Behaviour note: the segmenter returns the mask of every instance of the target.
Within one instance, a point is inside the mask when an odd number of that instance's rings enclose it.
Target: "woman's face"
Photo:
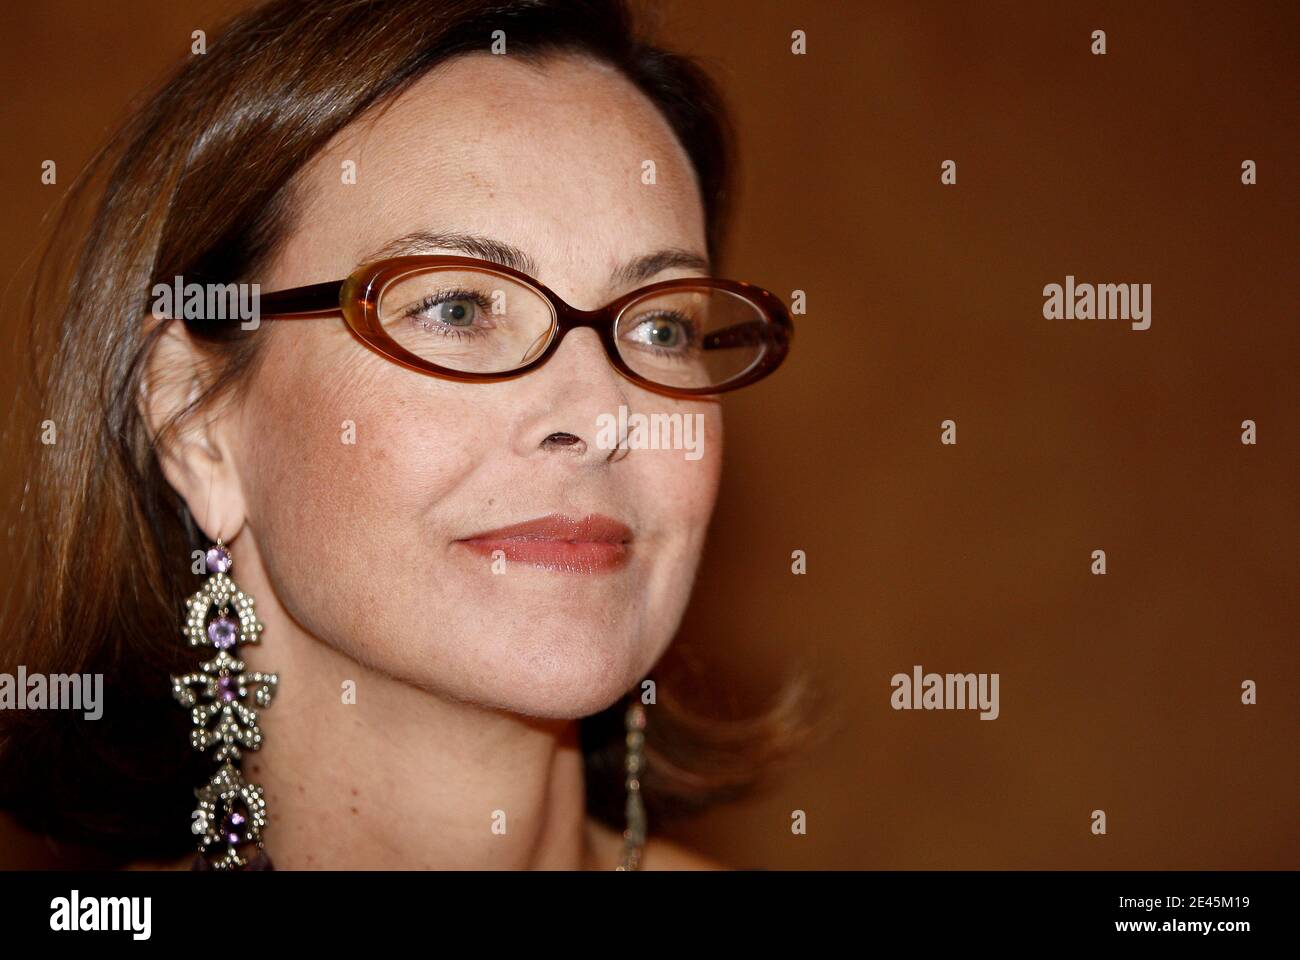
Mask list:
[[[687,601],[716,492],[721,455],[721,416],[716,401],[678,401],[636,387],[612,369],[593,330],[573,330],[547,365],[520,379],[492,384],[461,384],[402,369],[361,345],[339,319],[268,321],[261,330],[263,356],[242,396],[232,448],[243,526],[281,606],[314,637],[372,668],[448,697],[539,716],[574,717],[601,710],[639,681],[669,645]],[[590,310],[645,282],[707,273],[707,268],[669,268],[631,285],[616,279],[622,265],[666,249],[706,254],[704,217],[690,160],[655,107],[615,70],[583,58],[561,56],[532,67],[511,57],[473,54],[446,63],[384,109],[346,129],[304,172],[291,234],[261,284],[264,291],[341,278],[391,242],[420,232],[473,236],[514,246],[535,261],[533,276],[575,307]],[[609,450],[597,440],[601,415],[617,418],[622,405],[629,415],[661,413],[703,416],[702,456],[678,449]],[[478,536],[540,518],[594,518],[617,522],[570,529],[573,545]],[[444,243],[407,247],[402,252],[466,254]],[[542,535],[564,538],[559,521]],[[645,182],[646,161],[654,161],[653,183]]]

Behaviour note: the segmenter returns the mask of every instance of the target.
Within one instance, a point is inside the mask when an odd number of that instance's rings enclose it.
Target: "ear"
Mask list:
[[[146,361],[138,398],[139,408],[154,445],[163,473],[171,487],[184,499],[197,524],[210,539],[231,542],[245,524],[245,503],[234,455],[237,448],[239,417],[223,400],[187,412],[187,408],[211,382],[212,362],[196,345],[181,321],[158,321],[165,324]],[[164,429],[177,416],[181,417],[172,429]]]

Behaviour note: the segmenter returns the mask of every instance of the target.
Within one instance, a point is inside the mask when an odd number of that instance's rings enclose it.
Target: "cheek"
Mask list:
[[[690,404],[686,416],[692,418],[697,426],[683,435],[692,441],[682,450],[654,451],[652,488],[662,491],[662,496],[647,494],[647,503],[653,503],[665,526],[679,529],[694,543],[702,540],[716,500],[722,463],[722,420],[719,408],[711,404],[701,411],[698,404]]]
[[[723,432],[720,408],[715,404],[688,404],[685,415],[698,418],[700,441],[691,449],[659,449],[634,451],[630,457],[638,459],[634,494],[638,511],[650,528],[662,533],[651,546],[658,556],[655,582],[663,600],[668,594],[680,599],[689,593],[716,500],[723,457]]]
[[[456,420],[456,399],[427,397],[431,381],[422,381],[423,393],[411,389],[410,376],[380,358],[354,354],[348,364],[330,364],[327,376],[313,363],[271,362],[260,372],[245,458],[253,478],[254,500],[263,506],[280,503],[275,512],[307,528],[368,523],[427,503],[430,490],[445,488],[456,463],[463,461],[468,451],[461,448],[460,437],[443,429],[443,423]]]
[[[328,345],[309,360],[271,345],[247,397],[241,463],[249,522],[271,581],[284,607],[317,636],[334,640],[374,635],[375,617],[392,608],[395,574],[428,566],[430,545],[422,534],[431,506],[458,487],[482,456],[481,443],[493,432],[482,407],[474,411],[454,386],[409,374],[381,359],[354,350],[343,363],[331,357]],[[454,429],[473,414],[477,429]]]
[[[703,420],[703,438],[698,458],[688,458],[684,450],[640,450],[631,455],[642,459],[638,470],[635,494],[641,516],[661,534],[646,545],[651,556],[644,570],[643,595],[645,621],[642,633],[644,644],[637,650],[638,664],[637,675],[643,675],[658,661],[672,641],[686,609],[701,560],[709,522],[716,500],[723,457],[721,412],[716,405],[689,404],[690,413],[699,413]]]
[[[703,497],[710,502],[715,493],[721,466],[723,443],[723,421],[720,404],[713,402],[686,402],[665,411],[651,411],[651,418],[658,413],[666,413],[671,426],[659,428],[659,440],[661,444],[670,437],[673,449],[671,457],[664,458],[668,465],[665,469],[671,472],[671,480],[682,492],[692,488],[696,491],[693,501]],[[680,414],[681,430],[677,428],[676,419]]]

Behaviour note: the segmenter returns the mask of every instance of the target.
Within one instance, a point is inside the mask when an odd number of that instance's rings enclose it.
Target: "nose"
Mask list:
[[[628,382],[612,367],[595,330],[578,328],[569,331],[552,357],[540,368],[514,382],[521,388],[523,405],[516,427],[513,443],[516,453],[522,457],[541,460],[562,457],[583,464],[615,462],[627,453],[621,446],[616,424],[628,422],[619,416],[620,407],[630,409]]]

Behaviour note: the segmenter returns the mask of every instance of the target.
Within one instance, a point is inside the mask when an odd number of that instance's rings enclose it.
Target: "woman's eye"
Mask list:
[[[490,319],[490,305],[486,299],[477,293],[456,290],[431,294],[402,310],[402,316],[409,319],[411,323],[425,331],[457,336],[476,335],[496,325]]]
[[[475,318],[477,305],[470,299],[452,299],[435,304],[430,311],[431,319],[452,326],[461,327],[472,326]]]
[[[658,315],[641,321],[630,331],[631,337],[634,341],[653,347],[675,350],[679,350],[689,346],[691,341],[689,321],[683,318],[666,315]]]

